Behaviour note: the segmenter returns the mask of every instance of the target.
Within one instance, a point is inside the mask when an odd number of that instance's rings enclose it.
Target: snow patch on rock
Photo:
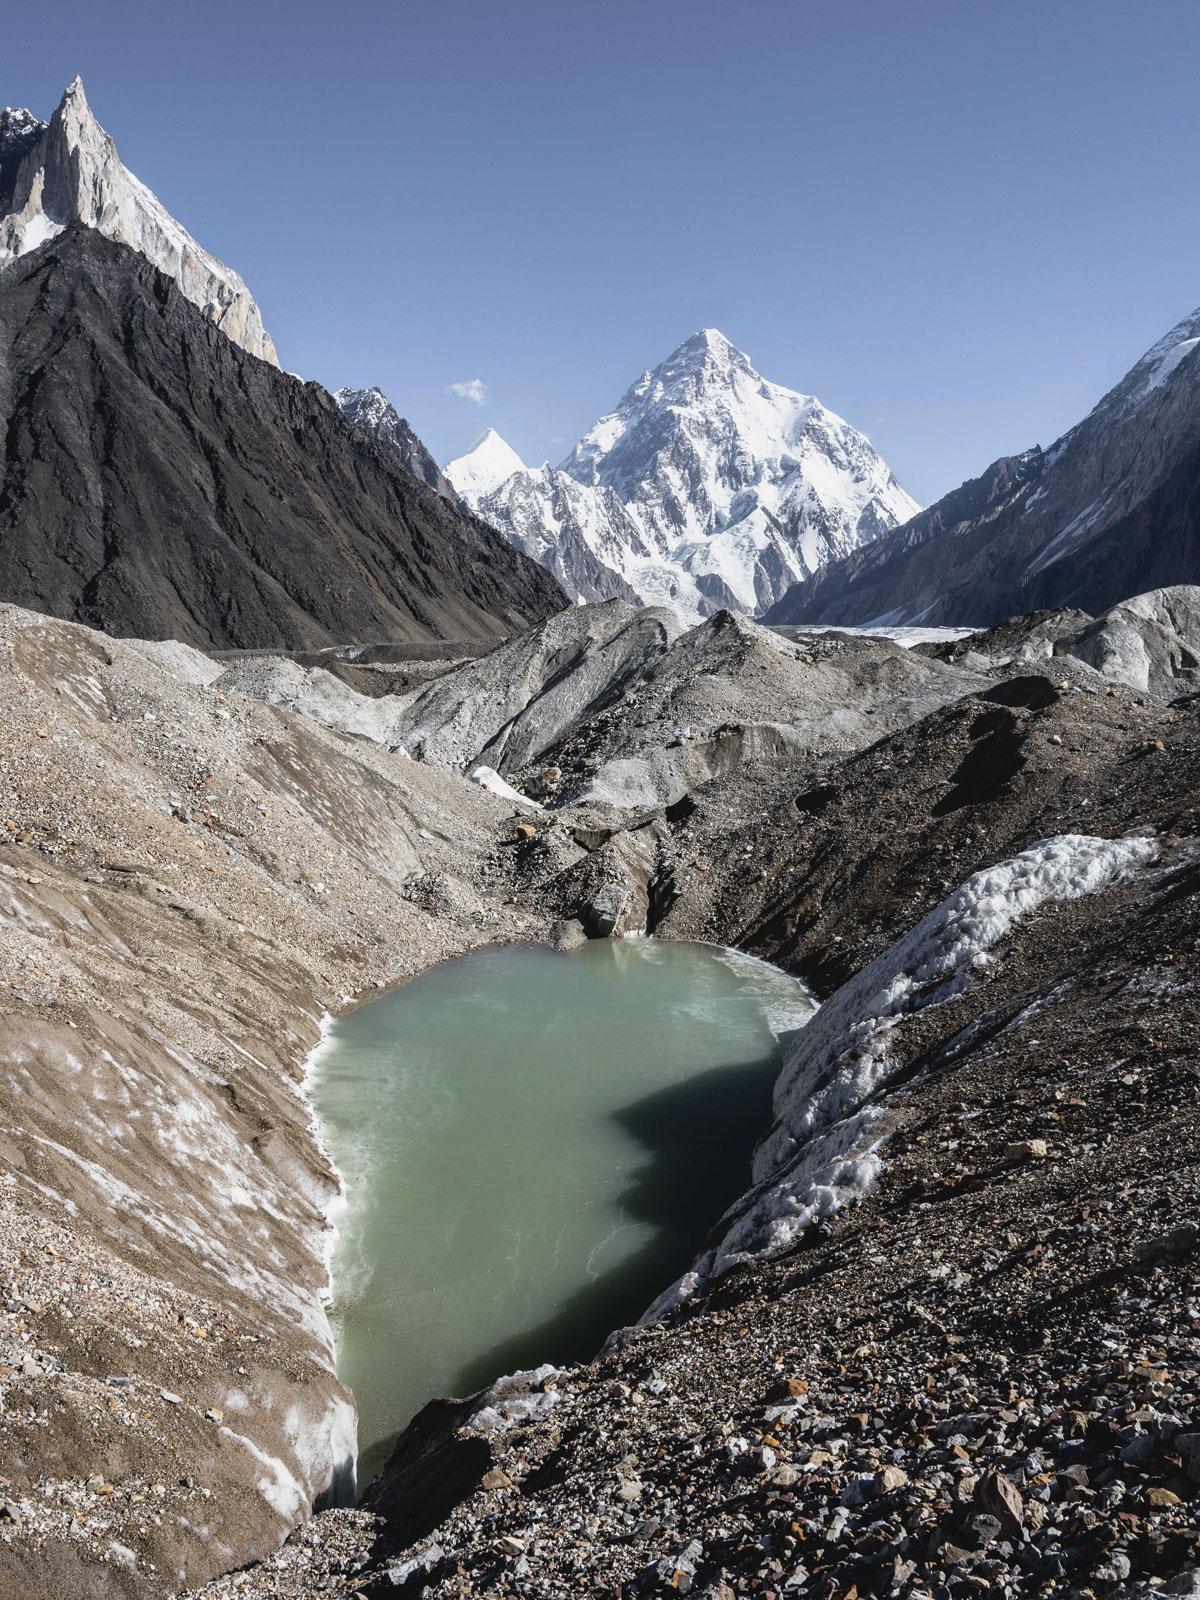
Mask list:
[[[494,768],[483,764],[474,766],[466,773],[470,780],[490,793],[524,808],[535,810],[543,810],[541,803],[530,798],[505,780]]]
[[[547,1387],[550,1381],[558,1377],[560,1369],[547,1362],[534,1369],[523,1370],[500,1378],[481,1396],[484,1403],[469,1417],[466,1428],[488,1435],[503,1433],[519,1425],[544,1417],[560,1403],[561,1391],[556,1387]]]

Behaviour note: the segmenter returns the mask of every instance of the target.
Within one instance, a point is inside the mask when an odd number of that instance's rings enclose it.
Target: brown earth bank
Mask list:
[[[461,779],[213,684],[193,652],[141,649],[9,610],[4,770],[12,790],[3,929],[12,971],[3,1158],[10,1170],[12,1342],[2,1427],[20,1445],[0,1545],[28,1592],[244,1595],[383,1594],[903,1596],[1185,1594],[1200,1591],[1197,1253],[1197,710],[1130,691],[1071,659],[918,687],[908,674],[913,719],[870,744],[870,715],[832,741],[741,738],[667,804],[622,809],[596,800],[519,812]],[[519,1378],[474,1401],[432,1403],[411,1427],[363,1510],[322,1510],[256,1566],[337,1469],[336,1448],[313,1460],[311,1419],[337,1411],[325,1329],[310,1317],[323,1285],[321,1200],[331,1189],[294,1086],[323,1009],[485,938],[536,936],[556,921],[734,943],[806,975],[823,998],[837,993],[970,877],[1052,835],[1154,833],[1156,857],[1083,897],[1041,902],[947,993],[891,1019],[877,1179],[769,1259],[751,1260],[681,1296],[665,1320],[616,1334],[595,1363]],[[736,654],[754,666],[743,725],[762,727],[764,670],[800,716],[809,679],[815,730],[835,672],[895,673],[889,646],[801,649],[786,668],[740,628]],[[624,741],[596,722],[593,684],[541,792],[612,760]],[[706,730],[677,731],[649,680],[632,682],[631,735],[647,761],[652,716],[684,747]],[[301,1491],[292,1518],[269,1504],[287,1491],[280,1464]],[[713,633],[679,657],[713,666]],[[738,709],[724,689],[712,703],[729,727]]]
[[[382,752],[276,709],[188,681],[212,665],[181,646],[157,653],[9,607],[0,608],[0,1187],[5,1222],[0,1240],[0,1594],[163,1595],[268,1553],[322,1494],[337,1494],[352,1441],[352,1407],[335,1376],[320,1294],[326,1281],[324,1208],[336,1190],[301,1093],[301,1070],[328,1010],[481,942],[532,936],[539,926],[485,890],[483,856],[512,809],[461,779]],[[437,914],[423,905],[422,874],[438,874]]]

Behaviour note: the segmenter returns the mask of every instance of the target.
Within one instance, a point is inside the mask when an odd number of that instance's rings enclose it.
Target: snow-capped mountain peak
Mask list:
[[[181,292],[238,344],[259,358],[278,364],[273,343],[263,327],[260,312],[241,277],[200,246],[145,185],[123,166],[113,141],[92,114],[80,77],[73,79],[48,124],[24,110],[8,109],[0,119],[0,268],[57,236],[72,222],[79,222],[139,252],[177,283]]]
[[[431,453],[381,389],[377,386],[368,389],[338,388],[333,397],[340,410],[350,423],[370,434],[399,459],[405,470],[427,484],[454,504],[460,504],[458,496]]]
[[[584,599],[632,591],[648,603],[669,605],[693,619],[727,606],[756,615],[831,558],[856,548],[914,514],[918,508],[864,436],[814,398],[765,380],[742,351],[715,328],[704,328],[685,339],[661,364],[643,373],[612,410],[585,434],[557,469],[512,468],[502,480],[494,468],[469,486],[457,462],[447,469],[465,497],[527,553],[535,555]]]
[[[1116,388],[1100,404],[1101,408],[1114,397],[1119,397],[1126,407],[1140,404],[1166,384],[1178,366],[1200,347],[1200,310],[1195,310],[1174,327],[1141,358]]]
[[[467,452],[445,464],[444,473],[462,497],[473,506],[499,486],[514,473],[528,471],[520,456],[492,427],[488,427]]]
[[[339,388],[333,396],[344,411],[352,404],[356,412],[354,420],[359,426],[376,426],[399,416],[395,409],[378,385],[367,389]]]

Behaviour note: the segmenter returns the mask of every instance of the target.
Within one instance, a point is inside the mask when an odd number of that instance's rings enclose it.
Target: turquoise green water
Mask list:
[[[309,1087],[327,1145],[348,1186],[332,1267],[340,1374],[356,1393],[360,1415],[360,1482],[380,1468],[392,1436],[434,1395],[470,1393],[503,1373],[549,1360],[559,1364],[591,1355],[611,1329],[633,1320],[687,1266],[721,1211],[746,1187],[752,1145],[767,1130],[780,1035],[804,1022],[813,1008],[802,985],[760,962],[711,947],[642,940],[596,941],[566,956],[541,946],[499,947],[444,964],[339,1021],[314,1061]]]

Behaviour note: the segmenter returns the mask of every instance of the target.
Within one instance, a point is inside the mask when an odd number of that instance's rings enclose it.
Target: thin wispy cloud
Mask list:
[[[454,382],[449,384],[446,389],[446,393],[469,401],[474,404],[482,407],[487,405],[490,397],[487,386],[482,379],[477,377],[463,382]]]

